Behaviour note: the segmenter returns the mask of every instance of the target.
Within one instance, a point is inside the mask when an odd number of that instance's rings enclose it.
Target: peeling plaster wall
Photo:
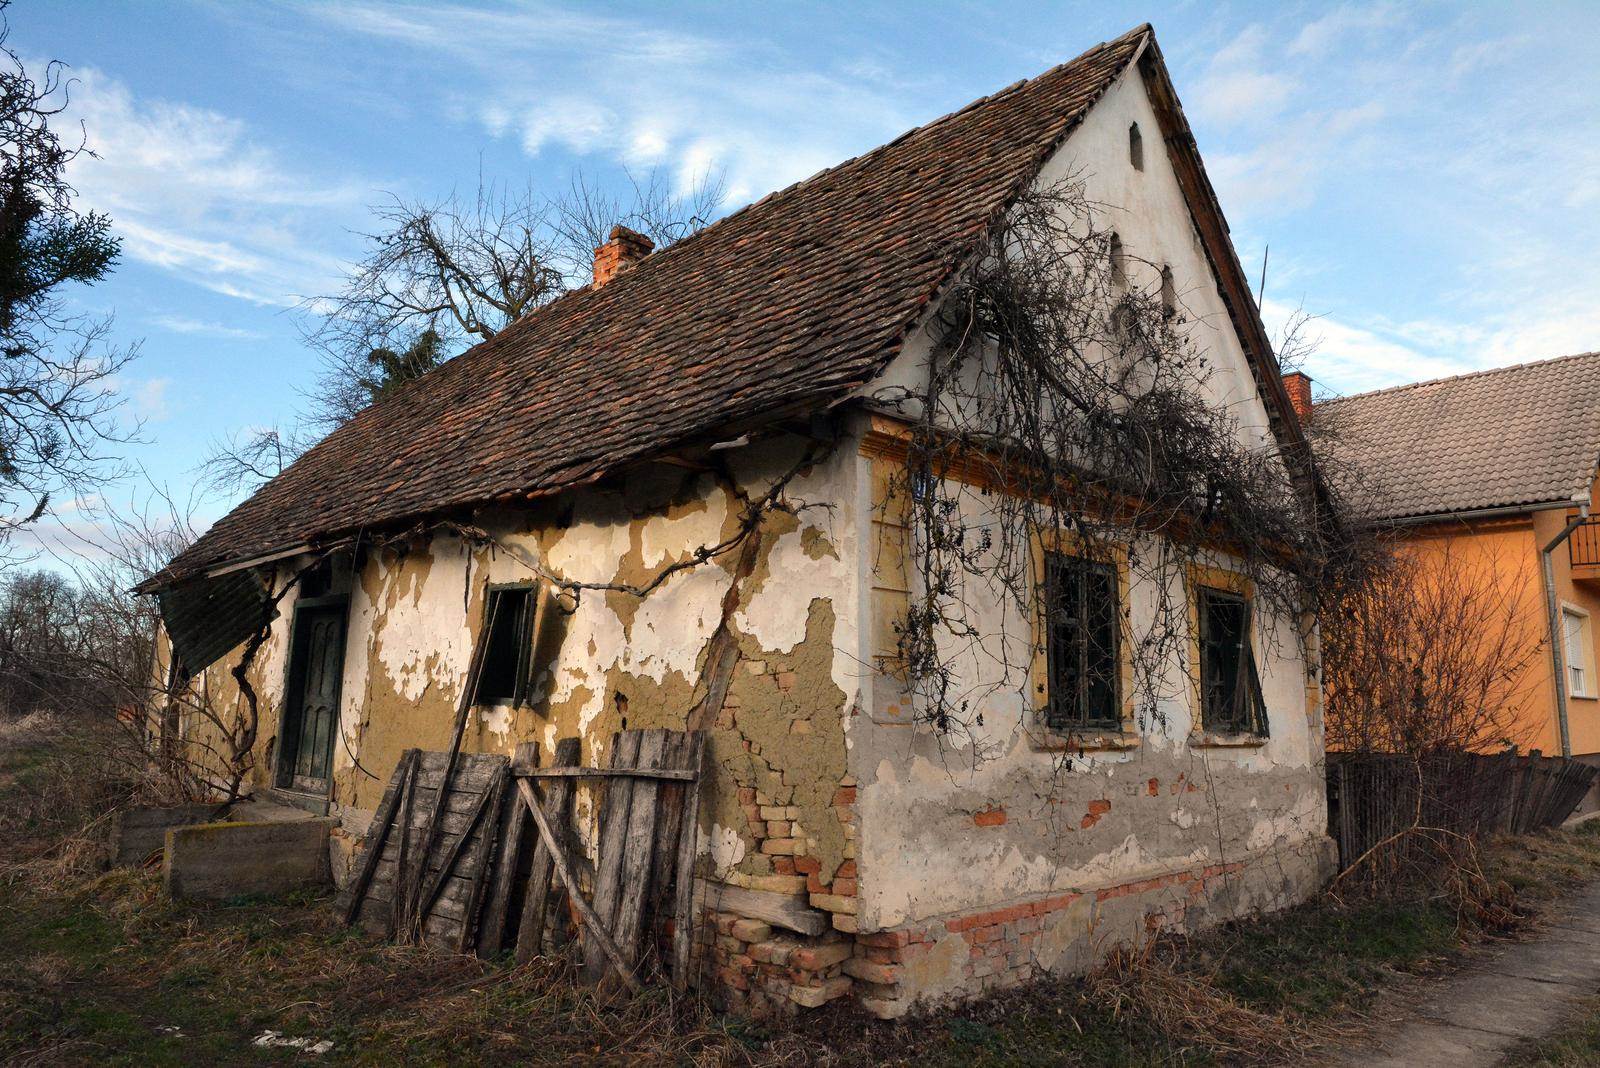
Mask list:
[[[1304,660],[1296,622],[1257,611],[1256,646],[1270,719],[1270,739],[1257,748],[1198,745],[1190,736],[1197,715],[1185,665],[1174,661],[1159,689],[1157,714],[1141,726],[1132,749],[1095,751],[1078,760],[1040,741],[1023,677],[1006,677],[999,664],[1026,664],[1031,628],[992,590],[970,581],[962,607],[987,637],[982,647],[958,660],[958,687],[984,722],[969,736],[944,737],[911,723],[911,705],[896,681],[880,673],[867,689],[866,711],[849,733],[861,839],[857,928],[865,933],[1039,895],[1079,892],[1173,872],[1321,851],[1326,840],[1320,694]],[[1271,446],[1266,414],[1162,145],[1158,124],[1137,73],[1130,70],[1103,98],[1044,170],[1041,185],[1072,175],[1086,182],[1089,200],[1108,206],[1102,224],[1119,232],[1133,285],[1155,288],[1162,264],[1170,265],[1192,338],[1214,368],[1205,392],[1236,415],[1248,444]],[[863,456],[857,490],[877,495],[857,503],[869,517],[863,659],[892,650],[893,619],[904,607],[908,582],[895,566],[902,532],[885,519],[883,492],[893,459]],[[888,373],[862,392],[870,398],[888,384],[921,390],[931,342],[920,330]],[[1135,637],[1148,625],[1158,593],[1135,571],[1127,599]],[[1284,859],[1298,894],[1309,892],[1318,865]],[[1144,137],[1144,170],[1129,164],[1128,127],[1136,121]],[[981,527],[990,517],[973,513],[966,522]]]
[[[476,521],[498,544],[478,547],[451,536],[437,536],[402,551],[368,551],[351,587],[332,800],[352,830],[362,830],[405,748],[446,749],[462,684],[482,620],[487,585],[531,581],[534,562],[569,580],[636,584],[737,530],[742,504],[715,476],[663,465],[642,471],[613,489],[580,491],[537,507],[480,514]],[[710,779],[704,792],[702,847],[709,869],[738,880],[768,875],[801,852],[832,873],[847,851],[833,802],[845,769],[844,716],[857,702],[862,673],[856,661],[858,518],[854,510],[855,445],[848,443],[791,481],[787,495],[799,513],[769,513],[754,573],[745,579],[732,624],[742,658],[710,738]],[[585,591],[575,611],[549,610],[537,644],[533,706],[473,708],[463,746],[469,751],[511,752],[519,742],[537,742],[548,760],[559,737],[582,737],[584,764],[604,764],[613,732],[623,728],[683,727],[732,576],[736,551],[674,574],[643,600],[623,592]],[[290,594],[251,675],[263,697],[256,786],[268,786],[268,760],[283,702],[293,598]],[[738,491],[759,496],[802,455],[802,441],[771,439],[724,456]],[[793,807],[791,854],[764,852],[741,799],[758,793],[770,805]],[[206,672],[208,685],[237,699],[229,672],[237,651]],[[595,799],[584,789],[577,800],[580,821],[593,819]]]
[[[1028,896],[1089,889],[1165,873],[1244,859],[1245,855],[1296,845],[1325,834],[1320,705],[1304,663],[1296,623],[1258,606],[1254,641],[1269,718],[1269,736],[1257,746],[1211,745],[1200,740],[1196,697],[1185,660],[1171,659],[1154,687],[1155,710],[1137,717],[1133,748],[1068,751],[1037,723],[1028,672],[1034,642],[1030,622],[1004,592],[983,576],[968,576],[961,600],[966,618],[986,639],[974,646],[949,646],[954,702],[969,701],[967,726],[942,737],[907,714],[913,704],[894,682],[875,688],[871,712],[849,734],[861,832],[859,928],[875,930]],[[1130,630],[1135,641],[1158,615],[1158,578],[1132,570],[1125,597]],[[1181,606],[1190,595],[1184,577],[1172,574],[1166,596]],[[995,525],[992,514],[973,512],[962,518],[969,531]],[[881,615],[891,610],[893,594],[879,594]],[[1134,552],[1154,553],[1151,539],[1140,539]]]

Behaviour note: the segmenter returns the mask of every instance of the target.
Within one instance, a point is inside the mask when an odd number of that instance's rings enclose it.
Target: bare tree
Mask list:
[[[658,171],[641,180],[629,175],[630,197],[617,197],[583,174],[574,175],[567,193],[551,200],[526,187],[516,190],[481,182],[472,199],[451,196],[436,202],[393,200],[374,209],[378,229],[366,235],[368,254],[355,265],[342,291],[306,303],[315,314],[304,337],[323,357],[323,371],[308,398],[308,424],[326,433],[378,398],[389,385],[418,377],[467,345],[492,338],[507,325],[587,281],[592,254],[612,225],[622,223],[647,234],[660,249],[704,226],[723,197],[722,183],[708,176],[681,195],[673,192]]]
[[[431,202],[394,199],[373,209],[376,228],[366,235],[367,251],[338,293],[306,300],[303,337],[321,356],[321,371],[304,396],[303,412],[289,425],[251,429],[212,443],[199,480],[226,496],[252,490],[274,477],[315,442],[396,387],[422,376],[471,344],[490,339],[509,324],[588,281],[593,252],[619,222],[647,235],[660,250],[706,226],[725,196],[721,179],[707,173],[681,193],[657,170],[641,178],[628,174],[626,194],[617,195],[583,173],[573,175],[567,192],[550,199],[527,187],[517,190],[482,182],[471,199],[454,196]]]
[[[1542,648],[1536,605],[1523,602],[1516,591],[1534,588],[1531,576],[1487,548],[1469,558],[1449,538],[1416,546],[1392,546],[1383,562],[1329,591],[1321,617],[1328,747],[1335,751],[1396,753],[1415,756],[1441,751],[1492,752],[1528,742],[1530,735],[1521,715],[1530,697],[1531,670]]]
[[[63,142],[52,124],[67,106],[68,88],[61,63],[48,63],[41,78],[33,78],[9,43],[9,25],[3,22],[5,3],[0,3],[0,541],[43,516],[54,496],[64,492],[82,494],[117,472],[110,446],[127,441],[131,433],[119,417],[115,378],[135,353],[109,345],[110,321],[72,313],[62,291],[71,284],[92,284],[109,275],[120,249],[105,215],[77,211],[65,171],[76,158],[90,154],[82,140]]]
[[[297,423],[286,427],[276,426],[250,428],[211,442],[206,458],[196,470],[197,483],[226,498],[252,491],[278,475],[321,437]]]

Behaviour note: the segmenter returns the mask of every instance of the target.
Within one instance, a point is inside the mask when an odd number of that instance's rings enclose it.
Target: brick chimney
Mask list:
[[[1302,425],[1310,425],[1313,415],[1312,396],[1311,392],[1312,378],[1296,370],[1282,376],[1282,383],[1288,395],[1291,405]]]
[[[653,240],[625,226],[617,225],[612,229],[606,242],[594,250],[593,271],[593,284],[596,289],[603,286],[650,254],[654,247]]]

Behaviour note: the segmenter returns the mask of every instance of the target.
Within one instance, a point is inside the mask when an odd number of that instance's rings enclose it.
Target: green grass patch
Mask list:
[[[1506,1063],[1533,1068],[1587,1068],[1600,1063],[1600,997],[1584,999],[1576,1017],[1563,1028],[1541,1040],[1521,1046],[1506,1057]]]

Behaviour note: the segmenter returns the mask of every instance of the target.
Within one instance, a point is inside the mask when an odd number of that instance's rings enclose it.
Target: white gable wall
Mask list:
[[[1005,596],[969,575],[960,610],[987,637],[983,648],[954,657],[957,697],[971,700],[966,729],[941,738],[907,714],[909,703],[894,680],[881,675],[862,693],[870,714],[848,733],[862,839],[857,924],[862,932],[903,928],[929,936],[935,947],[908,986],[929,997],[971,986],[966,947],[940,926],[946,919],[1005,904],[1080,895],[1029,960],[1043,969],[1081,965],[1089,935],[1116,940],[1096,891],[1137,882],[1249,863],[1270,871],[1216,912],[1291,902],[1311,891],[1327,855],[1320,719],[1294,619],[1276,617],[1258,603],[1256,644],[1271,732],[1264,744],[1240,747],[1199,744],[1197,715],[1185,664],[1173,660],[1161,682],[1157,713],[1131,748],[1097,750],[1077,759],[1041,740],[1020,666],[1027,663],[1031,628]],[[1049,184],[1070,176],[1086,183],[1089,200],[1106,206],[1101,225],[1119,233],[1132,285],[1156,290],[1162,265],[1169,265],[1193,341],[1214,368],[1204,388],[1211,403],[1228,407],[1249,447],[1274,449],[1266,413],[1174,174],[1141,77],[1134,68],[1113,86],[1045,168],[1039,182]],[[917,394],[924,384],[930,337],[919,330],[887,374],[861,391],[869,399],[899,387]],[[1161,592],[1135,571],[1126,594],[1134,639],[1147,632]],[[878,591],[863,597],[859,634],[869,640],[893,600]],[[892,459],[864,457],[861,487],[881,482]],[[1137,121],[1143,136],[1143,171],[1129,162],[1128,127]],[[864,536],[868,587],[881,550],[881,534]],[[964,522],[971,528],[993,523],[970,492]],[[1182,605],[1187,593],[1176,576],[1168,596]],[[861,648],[863,663],[882,649]]]

